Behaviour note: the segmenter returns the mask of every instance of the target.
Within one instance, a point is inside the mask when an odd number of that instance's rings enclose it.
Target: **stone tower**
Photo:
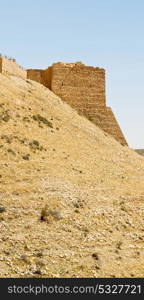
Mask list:
[[[85,116],[94,123],[102,129],[107,133],[111,135],[119,142],[123,145],[127,145],[126,140],[114,115],[110,107],[106,107],[105,82],[105,70],[101,68],[96,67],[86,66],[80,62],[75,63],[56,63],[52,65],[52,66],[45,70],[32,70],[34,69],[27,70],[27,77],[30,79],[35,80],[39,82],[51,90],[62,99],[78,111],[78,113]]]

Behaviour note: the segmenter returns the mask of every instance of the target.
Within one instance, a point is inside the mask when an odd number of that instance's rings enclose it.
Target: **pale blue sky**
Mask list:
[[[45,68],[55,62],[59,61],[70,62],[81,61],[89,65],[99,66],[106,69],[107,97],[107,104],[112,107],[121,127],[130,146],[137,148],[144,148],[144,136],[143,132],[144,126],[144,55],[144,0],[138,0],[66,0],[26,0],[22,1],[18,0],[0,0],[0,52],[16,58],[17,61],[26,68]]]

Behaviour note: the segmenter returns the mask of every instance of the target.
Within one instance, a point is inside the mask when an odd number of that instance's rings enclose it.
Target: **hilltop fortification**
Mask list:
[[[114,137],[118,141],[123,145],[128,145],[118,123],[110,107],[106,107],[105,81],[105,70],[101,68],[96,67],[86,66],[80,62],[77,63],[56,63],[52,65],[52,66],[45,70],[35,70],[31,69],[27,71],[27,75],[29,79],[35,80],[39,82],[51,90],[63,100],[69,104],[81,114],[85,116],[94,123],[106,132]]]
[[[113,113],[111,108],[106,106],[105,79],[105,70],[97,67],[87,66],[80,62],[74,63],[55,63],[51,66],[44,70],[34,69],[24,70],[13,60],[2,58],[0,58],[0,72],[4,74],[6,73],[11,74],[36,81],[42,84],[53,92],[57,95],[64,101],[78,111],[78,113],[85,116],[91,121],[102,129],[107,133],[111,135],[118,141],[123,145],[128,145],[118,123]]]

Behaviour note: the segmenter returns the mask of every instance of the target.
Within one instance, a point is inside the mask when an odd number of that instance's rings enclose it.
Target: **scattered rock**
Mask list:
[[[7,151],[8,152],[15,156],[16,154],[13,150],[9,148]]]
[[[10,251],[8,250],[4,250],[4,252],[6,255],[10,255]]]
[[[27,255],[26,254],[22,254],[24,255],[21,255],[20,259],[24,262],[28,264],[30,263],[30,261]]]
[[[12,195],[18,196],[20,194],[16,191],[14,191],[13,190]]]
[[[11,144],[12,140],[12,137],[10,137],[6,135],[1,135],[1,139],[4,139],[6,143]]]
[[[99,255],[97,253],[93,253],[92,256],[92,258],[96,259],[94,260],[99,260]]]
[[[23,121],[28,122],[30,122],[30,119],[27,117],[23,117]]]
[[[37,150],[41,151],[45,149],[41,146],[40,147],[40,143],[36,140],[33,140],[33,141],[29,143],[30,148],[33,150]]]
[[[8,112],[9,111],[4,111],[0,116],[0,120],[5,121],[3,122],[8,122],[11,118]]]
[[[33,274],[42,275],[42,272],[39,266],[37,266],[37,267],[33,272]]]
[[[117,249],[121,250],[121,247],[123,243],[122,241],[118,241],[116,245]]]
[[[37,251],[39,252],[36,252],[35,256],[40,257],[44,256],[43,255],[43,252],[41,251]]]
[[[47,205],[44,205],[46,206],[42,209],[41,214],[41,218],[40,216],[41,221],[49,221],[49,217],[53,217],[55,220],[59,220],[61,219],[61,215],[60,210],[53,210],[49,209]]]
[[[100,266],[98,265],[96,265],[95,268],[96,270],[100,270]]]
[[[25,160],[29,160],[30,156],[30,154],[25,154],[27,155],[23,155],[22,158]]]
[[[45,264],[44,260],[41,259],[37,261],[37,266],[40,268],[45,266]]]

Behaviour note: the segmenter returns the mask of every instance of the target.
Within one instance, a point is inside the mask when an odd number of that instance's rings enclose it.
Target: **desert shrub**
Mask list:
[[[51,122],[49,121],[44,117],[39,114],[35,114],[37,115],[33,115],[33,120],[40,122],[41,122],[49,127],[53,128],[53,126]]]

